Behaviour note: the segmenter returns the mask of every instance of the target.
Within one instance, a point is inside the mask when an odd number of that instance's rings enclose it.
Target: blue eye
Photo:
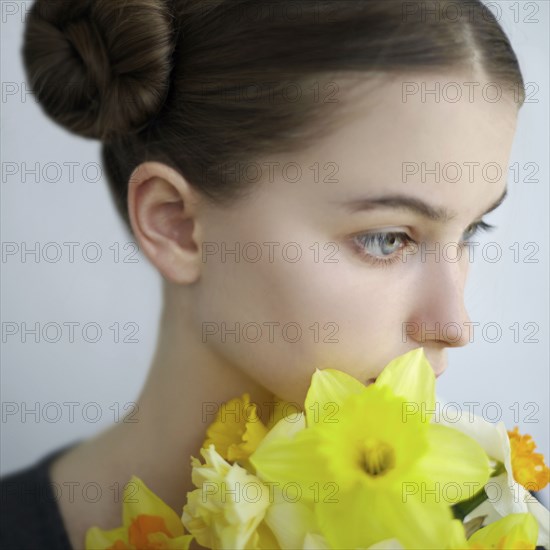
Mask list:
[[[388,262],[390,257],[394,256],[398,252],[407,246],[412,240],[407,234],[396,232],[387,232],[383,233],[369,233],[356,236],[354,241],[360,250],[360,254],[371,260],[376,261]]]
[[[379,232],[377,233],[366,233],[354,236],[352,240],[353,245],[361,259],[375,265],[383,266],[388,266],[402,259],[402,252],[409,247],[411,252],[414,252],[418,245],[408,234],[401,232]],[[483,231],[491,231],[495,227],[483,221],[478,221],[467,227],[462,236],[461,245],[467,246],[471,245],[473,237]]]

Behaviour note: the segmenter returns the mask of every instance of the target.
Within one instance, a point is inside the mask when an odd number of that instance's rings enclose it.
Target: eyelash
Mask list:
[[[406,247],[417,243],[405,233],[401,232],[379,232],[375,233],[366,233],[354,236],[352,240],[357,252],[362,260],[377,266],[387,267],[402,259],[400,254]],[[377,244],[380,248],[385,240],[389,236],[393,236],[397,239],[402,241],[403,245],[393,253],[388,255],[384,258],[370,253],[365,250],[366,246]],[[473,237],[481,232],[486,232],[494,230],[496,226],[485,223],[483,220],[472,224],[466,229],[463,235],[469,234],[467,238],[462,240],[461,244],[469,247]]]

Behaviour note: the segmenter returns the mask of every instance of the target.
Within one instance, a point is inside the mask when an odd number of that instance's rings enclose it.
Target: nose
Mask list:
[[[467,270],[460,262],[452,263],[440,258],[439,261],[433,260],[422,264],[419,269],[413,301],[407,320],[404,322],[403,333],[405,340],[427,348],[461,347],[471,342],[470,333],[471,324],[464,302],[464,292]]]

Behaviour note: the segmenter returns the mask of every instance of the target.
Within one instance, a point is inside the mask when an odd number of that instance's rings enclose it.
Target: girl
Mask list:
[[[267,0],[37,0],[27,20],[23,54],[29,82],[48,116],[76,134],[103,141],[103,161],[113,199],[139,246],[163,278],[164,305],[155,356],[139,401],[139,423],[120,423],[97,436],[49,455],[38,465],[3,481],[8,500],[4,538],[6,548],[82,549],[86,530],[94,524],[106,530],[121,525],[121,503],[71,501],[68,493],[58,500],[23,497],[22,486],[94,482],[106,487],[118,482],[123,487],[134,473],[178,513],[192,485],[188,458],[200,449],[211,410],[246,390],[255,403],[271,403],[274,396],[301,404],[315,368],[331,367],[346,371],[368,384],[392,358],[422,345],[438,377],[446,368],[445,350],[469,342],[469,319],[462,300],[468,265],[468,243],[486,226],[483,216],[500,205],[506,194],[505,177],[489,180],[475,166],[508,166],[518,110],[523,100],[523,81],[515,54],[497,20],[478,0],[415,2],[395,0]],[[500,101],[489,101],[481,92],[490,83],[503,91]],[[440,170],[450,163],[461,168],[461,176],[450,181]],[[449,261],[441,252],[452,246],[460,261]]]

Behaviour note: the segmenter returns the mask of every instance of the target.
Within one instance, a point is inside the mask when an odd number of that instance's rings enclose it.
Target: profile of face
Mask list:
[[[464,94],[458,102],[403,96],[403,81],[422,82],[428,90],[444,82],[469,82],[473,75],[457,72],[386,76],[382,84],[356,96],[347,118],[337,129],[303,150],[256,160],[248,166],[236,166],[236,172],[262,176],[248,196],[230,206],[215,205],[202,199],[179,174],[158,163],[140,165],[130,185],[130,213],[134,232],[143,251],[170,284],[170,294],[197,341],[232,368],[240,370],[280,398],[301,404],[315,368],[337,368],[368,384],[392,358],[422,345],[437,376],[446,369],[446,348],[466,345],[469,341],[468,316],[463,299],[469,263],[468,241],[484,226],[483,216],[500,202],[506,190],[506,174],[516,123],[518,106],[511,97],[494,102]]]

